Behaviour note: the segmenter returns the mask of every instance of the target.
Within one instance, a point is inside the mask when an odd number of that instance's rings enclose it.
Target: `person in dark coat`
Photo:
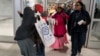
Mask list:
[[[81,2],[76,2],[75,6],[75,10],[70,16],[70,18],[68,22],[68,31],[69,35],[71,35],[72,48],[72,52],[71,56],[76,56],[78,52],[79,56],[80,55],[82,47],[85,43],[87,30],[88,28],[89,23],[90,25],[91,19],[88,12],[84,9],[84,4]]]
[[[32,28],[35,28],[34,23],[36,22],[36,18],[34,17],[34,13],[35,13],[30,7],[26,7],[24,10],[22,23],[18,29],[17,30],[15,35],[15,39],[17,42],[20,48],[21,52],[21,54],[24,56],[36,56],[36,46],[35,41],[32,40],[33,31],[34,33],[36,30]]]
[[[34,24],[34,22],[35,24],[38,19],[38,17],[34,15],[37,13],[38,10],[41,14],[43,12],[43,8],[42,5],[38,4],[36,4],[32,7],[36,10],[34,10],[30,7],[26,7],[24,10],[24,13],[23,14],[19,12],[18,12],[21,18],[23,18],[22,24],[21,25],[16,32],[15,41],[16,39],[21,50],[22,55],[25,56],[45,56],[45,48],[39,35]]]

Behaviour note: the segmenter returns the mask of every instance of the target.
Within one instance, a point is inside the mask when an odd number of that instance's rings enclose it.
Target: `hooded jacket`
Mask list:
[[[32,35],[32,31],[33,32],[36,30],[32,28],[35,28],[34,24],[36,21],[35,16],[34,18],[34,13],[35,13],[30,7],[26,7],[24,10],[23,18],[22,23],[18,29],[17,30],[15,36],[15,40],[23,40],[30,37]]]

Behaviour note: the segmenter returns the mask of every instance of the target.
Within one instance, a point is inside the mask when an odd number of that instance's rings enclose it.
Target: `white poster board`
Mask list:
[[[41,18],[43,17],[39,17],[42,19],[39,21],[37,19],[37,22],[35,24],[37,30],[43,42],[46,47],[50,47],[55,41],[55,38],[48,25],[47,25],[45,20],[43,19]]]

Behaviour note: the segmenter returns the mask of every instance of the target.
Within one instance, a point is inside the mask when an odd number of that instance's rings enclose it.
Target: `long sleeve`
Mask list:
[[[91,19],[89,14],[86,10],[85,14],[86,16],[85,20],[87,24],[85,25],[89,25],[91,23]]]
[[[23,18],[23,14],[20,12],[18,12],[19,16],[22,18]]]
[[[72,25],[71,27],[72,21],[72,14],[71,14],[69,19],[68,22],[68,34],[71,35],[71,29]]]

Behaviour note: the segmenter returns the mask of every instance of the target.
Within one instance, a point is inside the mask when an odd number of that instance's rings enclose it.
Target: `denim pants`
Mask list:
[[[25,56],[37,56],[36,53],[37,53],[36,50],[36,45],[35,44],[31,39],[27,38],[28,39],[22,40],[17,41],[18,44],[20,48],[21,52],[22,55]]]
[[[40,43],[39,45],[38,43],[37,50],[37,56],[45,56],[45,48],[43,44],[44,43]]]
[[[71,56],[76,56],[78,54],[76,53],[81,53],[82,46],[85,44],[86,36],[86,31],[82,31],[84,32],[72,32],[71,40],[72,44],[72,52]]]
[[[34,42],[30,39],[24,39],[26,40],[22,40],[17,42],[20,48],[21,52],[22,55],[25,56],[45,56],[45,48],[43,44],[43,43],[38,44],[38,47],[36,46]],[[36,52],[36,50],[37,50],[37,51]]]

